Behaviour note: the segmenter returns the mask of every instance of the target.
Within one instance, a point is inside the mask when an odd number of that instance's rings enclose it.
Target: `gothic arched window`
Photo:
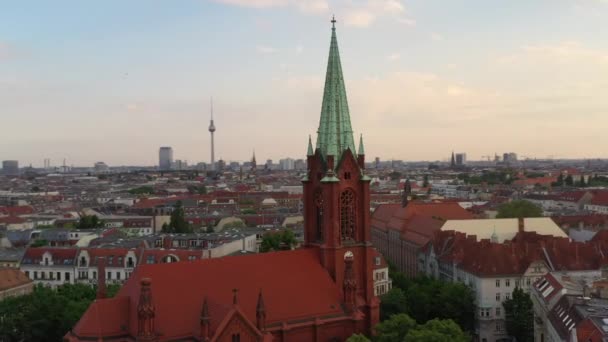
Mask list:
[[[355,196],[352,190],[349,189],[342,192],[340,196],[340,218],[341,236],[342,240],[355,240],[355,221],[356,223],[355,214]]]
[[[318,189],[315,193],[314,197],[315,209],[315,215],[316,223],[315,221],[316,231],[316,235],[315,237],[317,241],[323,241],[324,237],[323,230],[323,221],[324,203],[322,190]]]

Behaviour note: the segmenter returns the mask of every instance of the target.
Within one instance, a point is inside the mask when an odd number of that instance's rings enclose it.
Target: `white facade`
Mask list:
[[[75,269],[73,263],[55,264],[51,253],[47,251],[43,255],[40,262],[35,264],[27,264],[21,263],[20,268],[28,277],[36,282],[49,286],[54,287],[68,283],[73,284],[75,283]]]
[[[586,204],[584,205],[584,209],[590,211],[602,214],[608,214],[608,205],[587,204]]]
[[[384,268],[374,269],[373,273],[374,285],[374,292],[375,296],[381,296],[387,293],[392,287],[392,282],[390,278],[388,273],[389,271],[388,266]]]

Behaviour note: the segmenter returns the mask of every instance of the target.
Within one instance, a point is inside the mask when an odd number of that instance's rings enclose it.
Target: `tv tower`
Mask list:
[[[214,124],[213,115],[213,101],[211,97],[211,117],[210,124],[208,129],[210,133],[211,137],[211,171],[215,171],[214,147],[214,133],[216,129]]]

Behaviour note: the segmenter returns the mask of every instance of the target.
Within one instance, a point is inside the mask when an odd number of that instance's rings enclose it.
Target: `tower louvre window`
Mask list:
[[[315,192],[315,196],[314,201],[315,199],[316,221],[316,235],[315,237],[317,241],[323,241],[324,237],[323,230],[323,215],[324,207],[323,194],[320,189]]]
[[[340,196],[340,218],[341,236],[342,240],[355,240],[355,205],[354,194],[352,190],[349,189],[342,192]]]

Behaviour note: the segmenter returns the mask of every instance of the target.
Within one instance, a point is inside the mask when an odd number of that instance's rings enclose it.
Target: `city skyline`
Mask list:
[[[81,4],[66,1],[26,9],[10,3],[0,15],[0,101],[3,105],[4,144],[0,144],[0,159],[18,159],[21,165],[42,165],[45,158],[84,166],[102,160],[111,165],[156,165],[159,146],[173,146],[177,159],[210,162],[208,98],[214,96],[216,123],[223,128],[216,137],[216,159],[247,161],[253,148],[261,152],[262,160],[304,156],[308,134],[316,138],[317,123],[309,117],[319,117],[330,15],[336,14],[353,125],[363,132],[369,155],[402,160],[446,160],[451,150],[466,152],[470,159],[514,150],[521,156],[567,158],[606,158],[603,148],[608,142],[605,133],[608,83],[600,77],[608,73],[608,31],[601,18],[608,13],[608,3],[599,0],[510,2],[508,8],[476,1],[446,4],[433,1],[354,1],[221,0],[215,1],[184,1],[178,9],[155,1],[146,7],[144,2]],[[480,11],[468,12],[466,7],[477,6]]]

